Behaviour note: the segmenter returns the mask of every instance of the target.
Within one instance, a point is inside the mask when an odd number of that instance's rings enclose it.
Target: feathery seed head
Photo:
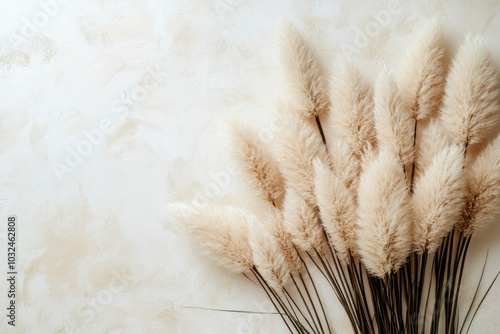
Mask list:
[[[355,156],[346,143],[340,140],[337,140],[331,144],[330,153],[330,164],[333,172],[343,183],[348,189],[357,190],[361,166],[361,162],[358,157]]]
[[[376,137],[375,128],[373,117],[373,93],[371,87],[351,62],[344,57],[338,57],[337,61],[334,68],[330,87],[332,119],[332,126],[334,131],[342,140],[346,142],[354,155],[359,158],[365,153],[367,146],[375,144]]]
[[[375,124],[378,142],[379,147],[387,149],[395,155],[400,161],[402,165],[412,164],[413,160],[414,120],[411,114],[406,110],[402,102],[398,88],[390,71],[385,67],[381,72],[377,80],[375,88],[374,110]]]
[[[300,115],[307,118],[318,116],[329,108],[329,99],[326,90],[326,86],[323,78],[320,64],[316,54],[295,28],[290,24],[282,21],[280,25],[281,35],[281,55],[284,74],[290,87],[290,92],[289,97],[295,107]]]
[[[314,175],[313,160],[317,157],[324,161],[328,161],[328,155],[324,144],[317,129],[309,122],[290,113],[283,121],[286,126],[286,130],[279,133],[279,141],[277,151],[278,162],[287,186],[291,188],[298,193],[308,202],[312,204],[316,203],[314,192]]]
[[[431,164],[434,158],[439,152],[443,148],[450,146],[450,140],[445,134],[441,122],[437,119],[433,119],[424,127],[417,138],[415,150],[415,177],[418,178]]]
[[[259,141],[257,135],[248,127],[240,123],[234,123],[232,128],[233,130],[233,144],[235,156],[245,174],[248,181],[260,195],[264,199],[273,205],[280,206],[284,190],[283,180],[277,164],[267,147],[263,143]]]
[[[428,118],[429,116],[437,114],[441,103],[444,90],[445,74],[444,49],[442,39],[442,30],[436,19],[426,23],[416,41],[407,54],[405,63],[400,76],[399,85],[404,103],[409,110],[413,117],[419,120]]]
[[[291,189],[287,189],[286,192],[284,206],[284,210],[285,228],[291,236],[294,243],[300,251],[309,252],[314,252],[316,249],[320,254],[325,251],[327,246],[322,227],[319,218],[319,214],[316,208],[308,203],[304,198]]]
[[[467,172],[468,186],[468,192],[466,204],[462,220],[457,228],[466,235],[473,235],[485,229],[499,217],[500,211],[500,135],[496,135],[498,136],[485,147],[479,154]]]
[[[357,248],[363,262],[370,273],[380,278],[397,271],[404,263],[411,250],[412,241],[410,199],[407,183],[399,159],[392,153],[383,149],[376,158],[361,175],[358,199],[359,203],[358,208]]]
[[[241,273],[250,270],[253,266],[252,255],[248,238],[248,225],[256,220],[255,216],[242,209],[230,206],[216,207],[205,205],[200,205],[196,206],[183,203],[170,204],[168,210],[173,216],[175,224],[183,226],[183,232],[191,236],[207,254],[221,266],[234,273]]]
[[[284,218],[282,213],[275,209],[275,212],[270,214],[268,219],[268,223],[283,253],[292,273],[298,273],[302,272],[303,266],[300,258],[292,239],[291,235],[286,231],[284,223]]]
[[[444,105],[441,114],[441,118],[449,136],[455,143],[465,145],[484,142],[498,123],[500,119],[500,111],[499,79],[498,72],[482,39],[478,37],[468,36],[455,57],[446,83]]]
[[[249,226],[250,244],[253,255],[253,260],[257,269],[271,288],[277,290],[281,290],[286,283],[290,273],[290,269],[284,253],[280,247],[278,241],[268,226],[258,223],[254,223]]]
[[[458,146],[446,147],[435,156],[431,164],[425,171],[414,187],[413,205],[414,213],[414,250],[420,253],[426,250],[430,253],[435,252],[442,242],[444,238],[453,228],[460,218],[465,204],[465,198],[466,192],[463,170],[464,163],[463,148]]]
[[[314,163],[315,171],[315,187],[319,210],[322,223],[332,245],[335,249],[340,259],[345,263],[349,263],[351,255],[355,257],[356,234],[355,236],[356,220],[356,200],[353,191],[350,191],[344,184],[330,169],[327,165],[316,159]]]

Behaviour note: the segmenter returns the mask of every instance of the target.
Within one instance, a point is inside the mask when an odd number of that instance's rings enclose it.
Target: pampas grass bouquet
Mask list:
[[[335,60],[330,78],[325,78],[316,55],[304,38],[288,23],[280,23],[280,60],[287,85],[281,89],[286,92],[276,108],[275,116],[283,126],[272,147],[260,140],[257,131],[239,122],[231,122],[233,155],[249,184],[260,199],[259,213],[244,207],[189,203],[171,203],[169,209],[177,225],[199,245],[199,250],[228,271],[246,276],[249,284],[258,284],[275,308],[273,316],[281,318],[284,333],[336,333],[337,313],[344,311],[353,333],[468,333],[498,275],[498,263],[489,264],[485,258],[475,292],[469,299],[460,294],[468,249],[475,236],[497,220],[500,209],[500,137],[498,133],[500,115],[499,74],[481,37],[469,35],[465,37],[451,62],[446,61],[441,28],[435,19],[425,24],[403,61],[400,69],[381,68],[374,84],[365,79],[350,60],[342,57]],[[496,275],[490,282],[482,279],[486,265],[493,265]],[[327,306],[334,299],[342,306],[334,312]]]

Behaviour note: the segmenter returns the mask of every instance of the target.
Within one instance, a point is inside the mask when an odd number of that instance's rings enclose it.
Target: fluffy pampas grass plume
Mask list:
[[[410,198],[403,170],[400,161],[390,151],[382,150],[376,158],[361,175],[358,200],[358,212],[357,249],[368,271],[379,278],[383,278],[399,269],[411,251],[412,245],[412,229],[410,205]]]
[[[466,145],[484,142],[498,123],[499,118],[497,116],[500,108],[499,104],[498,73],[483,40],[478,37],[468,36],[455,57],[446,83],[444,104],[441,115],[441,119],[446,127],[447,132],[452,140],[467,147]]]
[[[432,119],[429,123],[422,131],[416,144],[415,151],[415,175],[418,177],[430,166],[435,156],[444,148],[450,145],[450,141],[444,132],[444,130],[438,119]]]
[[[374,114],[378,143],[381,149],[386,149],[393,153],[400,161],[403,166],[413,163],[414,124],[412,116],[405,108],[393,76],[389,70],[384,67],[377,80],[375,88],[374,109]]]
[[[343,183],[346,187],[356,193],[362,160],[352,154],[352,152],[347,144],[341,140],[337,140],[331,144],[330,151],[330,165],[333,172]],[[365,158],[365,154],[361,157]]]
[[[350,263],[350,257],[355,255],[355,249],[356,237],[355,233],[356,217],[356,200],[352,191],[349,191],[342,181],[334,174],[327,165],[326,165],[316,158],[315,163],[315,187],[322,224],[330,240],[340,259],[346,263]]]
[[[290,94],[287,95],[290,99],[293,105],[299,112],[303,116],[307,118],[312,117],[316,117],[329,108],[329,100],[324,80],[322,76],[320,65],[316,55],[308,44],[294,27],[286,22],[280,22],[281,38],[280,48],[284,74],[290,87]]]
[[[256,223],[252,223],[249,228],[250,244],[252,251],[254,264],[259,272],[272,289],[279,290],[285,285],[290,274],[290,268],[287,262],[286,257],[277,240],[267,225]]]
[[[312,252],[316,251],[323,253],[327,246],[326,241],[324,237],[324,233],[319,220],[319,215],[317,209],[308,204],[304,198],[291,189],[287,189],[284,204],[284,213],[285,227],[287,231],[291,236],[292,240],[299,250],[306,252]]]
[[[199,206],[195,206],[184,203],[175,203],[169,205],[168,210],[179,230],[191,236],[208,255],[218,264],[228,270],[235,273],[240,273],[248,271],[253,267],[253,259],[248,237],[248,226],[255,221],[255,217],[251,214],[239,208],[229,206],[215,207],[207,205]]]
[[[370,85],[352,63],[344,57],[338,57],[333,70],[330,88],[332,120],[332,127],[336,135],[349,145],[349,154],[353,155],[359,159],[365,154],[367,147],[375,145],[376,137],[373,116],[373,93]]]
[[[457,146],[452,146],[444,149],[435,156],[432,163],[415,185],[413,198],[414,218],[414,228],[413,230],[414,250],[420,253],[427,251],[431,253],[435,252],[442,242],[444,238],[452,229],[459,220],[465,203],[465,180],[463,176],[463,168],[464,160],[462,147]]]
[[[288,187],[289,187],[299,194],[311,205],[315,205],[316,201],[314,191],[314,171],[313,162],[316,157],[324,161],[328,161],[328,155],[325,146],[317,129],[309,122],[291,113],[287,114],[285,109],[278,111],[278,116],[286,126],[286,131],[282,131],[278,133],[277,157],[281,171]]]
[[[232,124],[232,138],[235,157],[245,174],[248,181],[263,199],[276,206],[281,204],[284,189],[282,177],[276,162],[267,148],[263,143],[259,141],[257,134],[253,132],[250,128],[240,123],[236,122]]]
[[[483,230],[497,219],[500,213],[500,135],[498,135],[477,157],[467,172],[468,184],[468,189],[467,202],[462,220],[459,225],[459,230],[463,232],[466,236],[472,235]]]
[[[266,223],[270,228],[274,236],[278,242],[279,246],[283,253],[292,273],[300,273],[303,268],[301,260],[293,242],[290,234],[286,231],[284,223],[284,218],[282,213],[277,210],[274,212],[270,213]]]
[[[415,43],[407,54],[403,69],[399,79],[399,86],[405,105],[416,120],[422,120],[436,114],[441,104],[444,88],[445,74],[444,52],[441,27],[438,24],[437,18],[428,22],[422,30]]]

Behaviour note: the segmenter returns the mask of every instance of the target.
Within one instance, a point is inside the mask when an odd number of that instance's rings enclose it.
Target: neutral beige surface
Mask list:
[[[16,214],[19,222],[19,246],[18,325],[15,330],[6,327],[5,312],[0,313],[1,333],[284,333],[280,320],[273,316],[215,312],[184,308],[201,307],[263,311],[271,310],[262,292],[243,278],[229,275],[218,269],[190,242],[174,233],[164,206],[171,201],[197,199],[246,205],[250,202],[226,151],[225,123],[234,117],[260,127],[262,136],[272,136],[271,115],[283,87],[279,77],[275,29],[280,16],[292,22],[311,42],[328,70],[336,54],[346,53],[371,79],[382,64],[394,67],[424,21],[434,15],[441,15],[451,55],[466,32],[484,34],[496,63],[500,66],[500,3],[496,1],[268,1],[246,0],[153,1],[69,1],[44,8],[43,1],[1,2],[0,9],[1,46],[0,51],[0,181],[0,221],[6,222],[6,216]],[[487,248],[491,249],[486,280],[490,280],[500,261],[500,224],[474,240],[464,281],[464,298],[470,295]],[[495,285],[473,327],[472,333],[500,333],[500,285]],[[336,319],[337,333],[348,333],[347,324],[336,308],[330,310]],[[6,248],[5,227],[1,227],[1,261],[4,269]],[[0,275],[0,302],[6,304],[5,281]],[[357,29],[368,29],[373,35],[359,38]],[[24,31],[28,38],[18,39]]]

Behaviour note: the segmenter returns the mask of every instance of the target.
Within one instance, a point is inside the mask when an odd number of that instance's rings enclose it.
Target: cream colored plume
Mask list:
[[[478,37],[468,36],[455,57],[446,83],[444,104],[441,115],[441,119],[450,137],[454,142],[465,145],[483,142],[488,138],[492,130],[498,122],[500,108],[499,104],[498,73],[483,40]]]
[[[234,154],[248,181],[261,196],[264,199],[273,205],[280,206],[284,192],[284,187],[282,177],[277,164],[267,147],[258,139],[257,134],[248,127],[240,123],[232,123],[233,142]]]
[[[279,210],[275,210],[275,212],[271,213],[269,216],[267,223],[271,230],[274,236],[278,242],[279,246],[283,253],[292,273],[300,273],[303,268],[302,262],[296,249],[293,243],[291,235],[286,231],[284,223],[284,218],[282,214]]]
[[[444,237],[450,232],[461,217],[465,203],[466,185],[463,170],[464,161],[463,148],[459,146],[452,146],[443,149],[435,157],[432,163],[427,169],[415,185],[413,197],[414,219],[413,240],[415,251],[420,253],[426,250],[431,253],[435,252],[442,242]]]
[[[286,260],[286,258],[277,240],[270,229],[265,224],[254,223],[249,226],[250,244],[252,250],[254,263],[258,270],[270,287],[276,290],[280,290],[285,285],[290,274],[290,268]]]
[[[279,165],[287,185],[291,188],[312,205],[316,203],[314,192],[314,173],[313,160],[317,157],[324,161],[328,161],[328,155],[324,144],[318,131],[313,124],[293,114],[286,114],[284,110],[278,113],[284,125],[284,130],[278,133],[278,142],[276,154],[278,159]]]
[[[340,138],[347,143],[352,154],[359,158],[365,153],[368,145],[374,145],[376,140],[375,127],[373,117],[373,93],[370,85],[350,61],[343,57],[339,57],[334,67],[331,83],[330,94],[331,98],[332,124],[333,129]]]
[[[291,189],[287,189],[286,192],[284,204],[284,210],[285,228],[292,238],[293,242],[300,251],[309,252],[314,252],[316,250],[321,253],[323,253],[327,246],[324,234],[323,229],[319,220],[319,214],[316,208],[307,203],[304,198]]]
[[[481,151],[467,172],[468,176],[468,189],[467,202],[462,220],[458,228],[466,235],[472,235],[483,230],[499,218],[500,210],[500,134],[492,142],[487,145],[485,149]]]
[[[444,148],[451,145],[449,138],[445,134],[441,124],[437,119],[433,119],[423,129],[419,135],[416,143],[415,154],[415,179],[417,179],[431,164],[434,158],[439,151]]]
[[[410,112],[405,109],[396,84],[392,75],[386,67],[381,72],[377,80],[375,88],[374,109],[374,113],[378,144],[381,149],[386,149],[395,154],[404,166],[413,162],[414,121]]]
[[[332,143],[330,149],[330,164],[333,172],[347,188],[357,192],[357,188],[361,165],[361,161],[352,152],[347,144],[341,140],[337,140]],[[365,153],[367,152],[369,145],[365,149]]]
[[[248,237],[248,225],[255,221],[255,217],[251,214],[239,208],[229,206],[217,207],[206,205],[198,206],[194,206],[183,203],[176,203],[168,206],[168,212],[172,215],[173,221],[179,228],[183,232],[191,236],[204,251],[217,263],[223,267],[233,272],[238,273],[244,272],[250,270],[253,266],[252,255]]]
[[[416,41],[407,54],[399,80],[399,86],[404,103],[415,119],[420,120],[425,119],[432,115],[436,115],[440,107],[443,96],[445,77],[444,49],[443,45],[441,28],[438,24],[437,20],[430,20],[424,27]]]
[[[389,274],[398,270],[405,261],[412,248],[412,241],[410,199],[407,183],[399,159],[387,150],[383,150],[361,175],[358,199],[359,203],[358,210],[357,249],[368,271],[375,276],[382,278]]]
[[[335,249],[340,259],[349,264],[351,255],[355,255],[355,249],[356,237],[355,233],[356,223],[356,200],[353,192],[348,190],[344,184],[331,170],[327,165],[316,159],[315,162],[315,187],[319,210],[322,223],[332,245]]]
[[[293,26],[285,22],[281,22],[280,26],[281,30],[281,42],[280,49],[284,75],[290,88],[289,96],[289,101],[303,117],[314,117],[329,109],[329,100],[324,80],[322,76],[321,69],[317,56],[308,44]]]

